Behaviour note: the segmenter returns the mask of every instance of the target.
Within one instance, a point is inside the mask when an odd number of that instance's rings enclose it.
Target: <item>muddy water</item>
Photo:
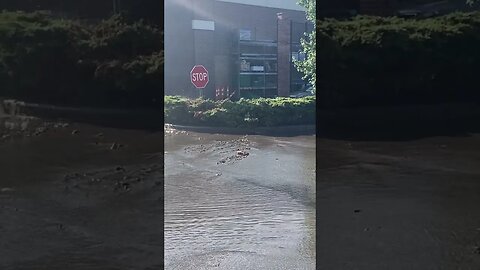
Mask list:
[[[317,174],[318,195],[317,206],[319,211],[317,232],[318,236],[318,250],[317,269],[400,270],[406,269],[419,270],[427,269],[444,270],[456,269],[475,270],[480,269],[480,151],[480,134],[470,134],[462,137],[440,136],[412,140],[368,141],[348,141],[319,138]]]
[[[191,133],[166,136],[165,142],[165,269],[315,269],[315,136],[308,136],[282,138],[255,136],[211,135]]]
[[[38,119],[18,117],[13,118],[7,117],[0,120],[0,270],[23,270],[146,269],[163,269],[163,188],[163,132],[154,133],[137,130],[124,130],[72,123],[52,123]]]

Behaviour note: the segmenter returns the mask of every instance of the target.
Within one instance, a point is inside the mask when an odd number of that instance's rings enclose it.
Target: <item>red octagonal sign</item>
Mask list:
[[[209,78],[207,69],[202,65],[195,65],[191,71],[190,74],[191,81],[193,85],[197,88],[205,88],[209,81]]]

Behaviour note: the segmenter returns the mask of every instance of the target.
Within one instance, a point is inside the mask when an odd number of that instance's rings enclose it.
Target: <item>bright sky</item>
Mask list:
[[[216,1],[244,4],[251,5],[268,7],[279,8],[283,9],[294,10],[305,11],[305,9],[297,4],[297,0],[218,0]]]

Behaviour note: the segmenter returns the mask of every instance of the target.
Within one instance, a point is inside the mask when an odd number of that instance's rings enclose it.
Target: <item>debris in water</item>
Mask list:
[[[115,143],[115,142],[111,145],[110,150],[117,150],[122,147],[124,146],[121,144]]]
[[[101,182],[101,179],[99,178],[92,178],[91,181],[92,183],[96,183]]]
[[[53,127],[56,128],[64,128],[69,126],[69,124],[67,123],[53,123]]]
[[[39,127],[35,129],[34,135],[37,136],[47,131],[47,128],[45,127]]]
[[[164,133],[167,134],[172,135],[183,134],[187,134],[187,132],[185,131],[175,129],[173,125],[171,124],[165,124],[164,127]]]
[[[57,229],[63,231],[65,228],[63,224],[59,223],[57,224],[56,225]]]
[[[11,192],[15,190],[12,188],[2,188],[1,187],[0,192]]]
[[[250,154],[247,152],[243,151],[239,150],[238,152],[237,150],[237,155],[242,156],[247,156]]]

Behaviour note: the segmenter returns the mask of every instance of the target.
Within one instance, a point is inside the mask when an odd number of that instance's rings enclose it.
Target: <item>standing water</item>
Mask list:
[[[197,134],[177,134],[165,136],[165,269],[315,269],[315,136],[287,137],[242,136]]]

